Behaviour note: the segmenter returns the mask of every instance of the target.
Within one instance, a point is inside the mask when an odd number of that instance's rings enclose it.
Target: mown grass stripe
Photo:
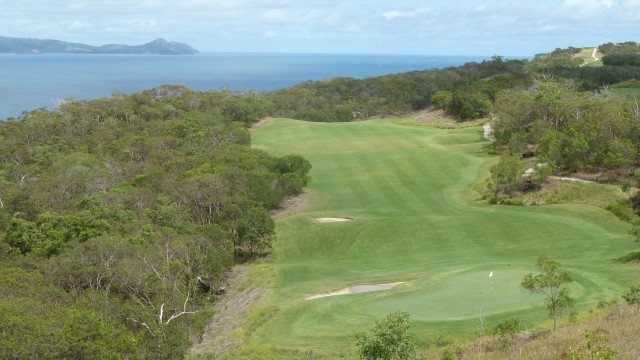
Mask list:
[[[627,231],[629,227],[601,208],[579,205],[524,207],[490,206],[479,200],[470,187],[485,176],[493,159],[486,154],[480,129],[439,130],[398,126],[384,120],[344,124],[321,124],[275,119],[270,124],[253,133],[253,141],[259,147],[277,154],[297,153],[309,158],[313,166],[310,188],[312,202],[304,212],[277,220],[277,237],[271,262],[276,272],[276,286],[265,304],[279,310],[256,330],[252,338],[256,343],[324,352],[339,352],[353,347],[353,334],[372,325],[374,321],[397,309],[409,311],[419,337],[448,333],[467,334],[474,332],[477,307],[483,306],[489,325],[508,317],[517,317],[526,325],[546,320],[546,311],[542,298],[531,296],[519,288],[523,275],[534,270],[535,260],[540,253],[550,253],[579,279],[571,288],[583,308],[622,291],[639,276],[638,269],[615,260],[637,248]],[[305,296],[364,283],[382,283],[404,281],[402,285],[387,291],[317,299],[305,302]],[[349,216],[356,220],[346,223],[320,224],[312,220],[321,216]],[[494,271],[494,293],[490,294],[488,273]]]

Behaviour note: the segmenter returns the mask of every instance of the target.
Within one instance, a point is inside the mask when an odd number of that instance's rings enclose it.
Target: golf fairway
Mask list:
[[[413,330],[421,341],[442,334],[472,334],[477,331],[478,319],[482,315],[488,328],[507,318],[516,317],[526,326],[539,325],[548,319],[543,297],[527,294],[519,285],[525,274],[536,271],[534,264],[539,254],[546,253],[574,275],[576,281],[569,286],[570,295],[578,299],[578,309],[592,308],[601,300],[621,296],[638,277],[638,267],[616,260],[638,248],[628,232],[630,226],[601,208],[578,205],[523,207],[488,205],[472,187],[486,177],[490,166],[497,160],[487,154],[481,128],[449,130],[404,126],[381,120],[349,123],[314,123],[283,119],[273,119],[252,133],[253,146],[279,156],[292,153],[303,155],[313,166],[306,203],[302,210],[276,220],[277,236],[269,262],[276,272],[274,286],[263,301],[271,313],[252,333],[250,342],[283,348],[313,350],[319,352],[339,352],[354,347],[354,332],[370,329],[376,321],[394,310],[408,311]],[[309,296],[359,285],[392,283],[404,282],[387,290],[304,300]],[[353,221],[321,223],[316,218],[345,217]]]

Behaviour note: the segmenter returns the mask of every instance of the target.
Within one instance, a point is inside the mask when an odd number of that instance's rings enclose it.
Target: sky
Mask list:
[[[116,43],[134,45],[146,43],[158,38],[186,43],[203,52],[343,53],[348,54],[392,54],[529,56],[571,46],[590,47],[609,42],[640,41],[640,0],[538,0],[534,1],[408,0],[379,1],[374,0],[143,0],[0,0],[0,36],[53,39],[97,45]]]

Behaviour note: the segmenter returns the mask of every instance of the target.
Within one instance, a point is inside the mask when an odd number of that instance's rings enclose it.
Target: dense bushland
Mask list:
[[[48,358],[182,358],[192,339],[197,337],[210,314],[204,309],[220,290],[223,272],[237,261],[257,256],[267,251],[274,236],[274,224],[267,211],[279,205],[284,198],[299,193],[308,180],[309,163],[297,154],[277,158],[251,147],[248,126],[269,113],[271,104],[258,94],[199,93],[175,86],[165,86],[129,96],[115,94],[110,98],[88,101],[67,101],[55,112],[36,110],[0,124],[0,304],[0,357],[5,359]]]
[[[349,121],[374,117],[387,117],[427,108],[433,104],[432,96],[440,91],[448,91],[452,93],[452,100],[445,109],[465,120],[486,115],[491,109],[491,103],[499,91],[510,88],[524,86],[531,82],[525,71],[526,60],[506,60],[496,56],[492,60],[479,63],[468,63],[462,66],[443,69],[436,69],[375,77],[360,80],[351,78],[338,78],[314,82],[307,82],[290,88],[268,93],[265,97],[273,102],[276,115],[313,121],[333,122],[340,121]]]
[[[633,79],[640,79],[640,68],[637,64],[637,43],[601,44],[602,52],[606,54],[603,67],[581,67],[584,60],[574,56],[582,50],[577,48],[557,49],[550,53],[537,55],[531,60],[506,60],[499,56],[479,63],[471,62],[459,67],[418,71],[363,79],[341,78],[305,82],[296,86],[267,94],[266,98],[273,102],[275,115],[320,122],[343,122],[369,118],[394,116],[432,107],[444,109],[460,120],[472,119],[488,115],[492,110],[499,93],[503,91],[525,89],[532,85],[531,76],[538,74],[551,75],[558,79],[571,81],[579,91],[587,91]]]

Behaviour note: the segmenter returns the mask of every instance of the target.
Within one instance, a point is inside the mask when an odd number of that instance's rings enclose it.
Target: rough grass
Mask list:
[[[580,204],[599,207],[605,210],[612,202],[620,202],[628,200],[629,196],[621,190],[619,185],[577,182],[578,181],[565,181],[557,179],[549,179],[539,191],[524,193],[514,197],[512,200],[521,202],[524,205],[576,204]]]
[[[245,321],[246,346],[237,350],[247,358],[257,354],[311,354],[315,356],[354,353],[354,333],[372,327],[375,321],[396,310],[409,311],[413,328],[425,349],[435,346],[440,338],[473,339],[476,335],[479,315],[484,316],[489,327],[504,319],[517,317],[526,328],[542,326],[548,315],[542,298],[524,293],[519,285],[523,275],[534,270],[534,261],[540,253],[548,253],[563,264],[563,268],[572,272],[577,280],[569,289],[578,300],[578,309],[591,309],[601,300],[618,296],[639,276],[638,266],[616,260],[638,249],[628,232],[629,226],[599,207],[574,204],[522,207],[493,206],[486,204],[472,188],[480,180],[485,178],[495,158],[486,155],[481,127],[445,130],[422,126],[406,126],[384,121],[330,124],[274,119],[253,133],[254,145],[278,155],[297,153],[309,159],[313,165],[307,205],[302,212],[281,217],[276,222],[277,237],[270,264],[275,272],[273,286],[261,304],[263,311]],[[305,296],[359,284],[399,282],[405,283],[389,291],[330,297],[305,302]],[[320,224],[313,220],[319,217],[351,217],[351,222]],[[493,284],[488,277],[489,271],[494,271]]]
[[[632,100],[636,100],[640,99],[640,81],[636,80],[631,80],[627,81],[624,81],[620,83],[610,86],[607,90],[615,94],[622,94],[626,96]]]
[[[480,359],[493,359],[497,360],[508,359],[536,360],[541,359],[566,359],[568,351],[572,348],[576,349],[585,344],[585,339],[583,335],[585,330],[601,332],[605,337],[604,345],[615,350],[619,359],[640,359],[640,344],[637,340],[637,334],[640,334],[640,323],[637,319],[640,315],[636,308],[618,303],[613,303],[606,309],[596,309],[584,315],[584,319],[579,319],[579,324],[562,327],[555,332],[545,332],[536,337],[531,331],[520,333],[510,348],[503,349],[496,338],[489,338],[467,345],[464,358],[469,360]]]

